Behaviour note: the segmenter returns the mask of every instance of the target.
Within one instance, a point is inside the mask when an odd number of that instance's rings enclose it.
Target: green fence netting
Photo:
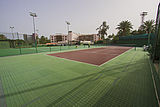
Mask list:
[[[62,47],[62,44],[52,45],[53,46],[49,45],[49,46],[45,44],[40,44],[38,38],[35,39],[34,35],[30,35],[17,33],[6,33],[0,32],[0,57],[7,56],[18,55],[29,54],[45,52],[61,51],[65,50],[78,49],[89,48],[88,46],[78,45],[80,46],[72,45],[68,45],[64,46],[64,44]],[[93,45],[90,47],[94,47]]]
[[[119,41],[118,39],[117,43],[122,44],[136,44],[136,46],[140,46],[141,48],[141,46],[151,44],[149,43],[153,42],[153,38],[156,36],[153,34],[140,34],[142,35],[137,35],[123,36],[119,37]]]

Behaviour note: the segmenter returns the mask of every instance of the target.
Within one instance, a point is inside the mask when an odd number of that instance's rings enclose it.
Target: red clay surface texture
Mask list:
[[[66,52],[59,53],[49,54],[48,55],[54,56],[67,59],[77,61],[91,64],[98,65],[98,66],[106,62],[119,55],[132,48],[130,47],[123,47],[113,46],[110,46],[101,48],[96,48],[81,50]]]

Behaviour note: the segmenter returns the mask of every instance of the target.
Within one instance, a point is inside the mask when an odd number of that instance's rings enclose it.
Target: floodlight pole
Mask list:
[[[38,52],[37,49],[37,44],[36,36],[36,32],[35,28],[36,30],[35,25],[35,19],[34,18],[37,17],[36,13],[34,13],[30,12],[30,16],[34,17],[33,18],[33,22],[34,33],[35,41],[36,53]]]
[[[68,34],[68,46],[69,44],[69,27],[70,23],[66,21]]]
[[[20,50],[20,54],[22,54],[20,45],[19,40],[19,33],[17,32],[18,44],[18,46]]]
[[[14,36],[13,31],[14,27],[12,26],[10,26],[11,31],[13,39],[14,39]]]
[[[67,24],[68,36],[68,46],[69,44],[69,24]]]
[[[149,13],[147,12],[142,12],[140,15],[142,19],[141,20],[141,25],[145,24],[144,23],[144,17]],[[150,43],[150,30],[148,33],[148,47]]]
[[[36,34],[35,27],[35,20],[33,15],[33,23],[34,33],[35,39],[36,41],[36,37],[35,32]]]
[[[39,35],[39,30],[37,29],[36,28],[37,36]],[[36,38],[37,42],[38,45],[39,43],[39,38]]]

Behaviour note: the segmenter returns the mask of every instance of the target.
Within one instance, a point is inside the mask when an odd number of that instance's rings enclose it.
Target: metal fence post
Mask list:
[[[50,53],[51,51],[51,47],[49,47],[50,49]]]
[[[19,35],[17,31],[18,44],[19,50],[20,50],[20,54],[22,54],[21,49],[21,47],[19,41]]]

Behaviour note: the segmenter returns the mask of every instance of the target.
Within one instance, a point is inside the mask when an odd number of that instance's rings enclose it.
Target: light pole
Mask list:
[[[149,13],[147,12],[143,12],[140,14],[141,18],[141,26],[144,25],[144,17]],[[150,31],[148,34],[148,47],[150,43]]]
[[[11,31],[13,39],[14,39],[14,36],[13,31],[14,27],[12,26],[10,26]]]
[[[40,30],[36,29],[37,35],[37,39],[36,37],[37,41],[37,44],[39,44],[39,40],[38,35],[39,35],[39,31]]]
[[[68,46],[69,44],[69,25],[71,25],[70,22],[66,21],[65,21],[67,25],[68,37]]]
[[[35,42],[36,52],[37,54],[37,46],[36,33],[35,22],[34,18],[37,17],[36,13],[28,12],[31,14],[29,15],[33,17],[33,24],[34,32]]]
[[[141,20],[141,25],[145,24],[144,23],[144,17],[149,13],[147,12],[142,12],[140,15],[142,19]]]

